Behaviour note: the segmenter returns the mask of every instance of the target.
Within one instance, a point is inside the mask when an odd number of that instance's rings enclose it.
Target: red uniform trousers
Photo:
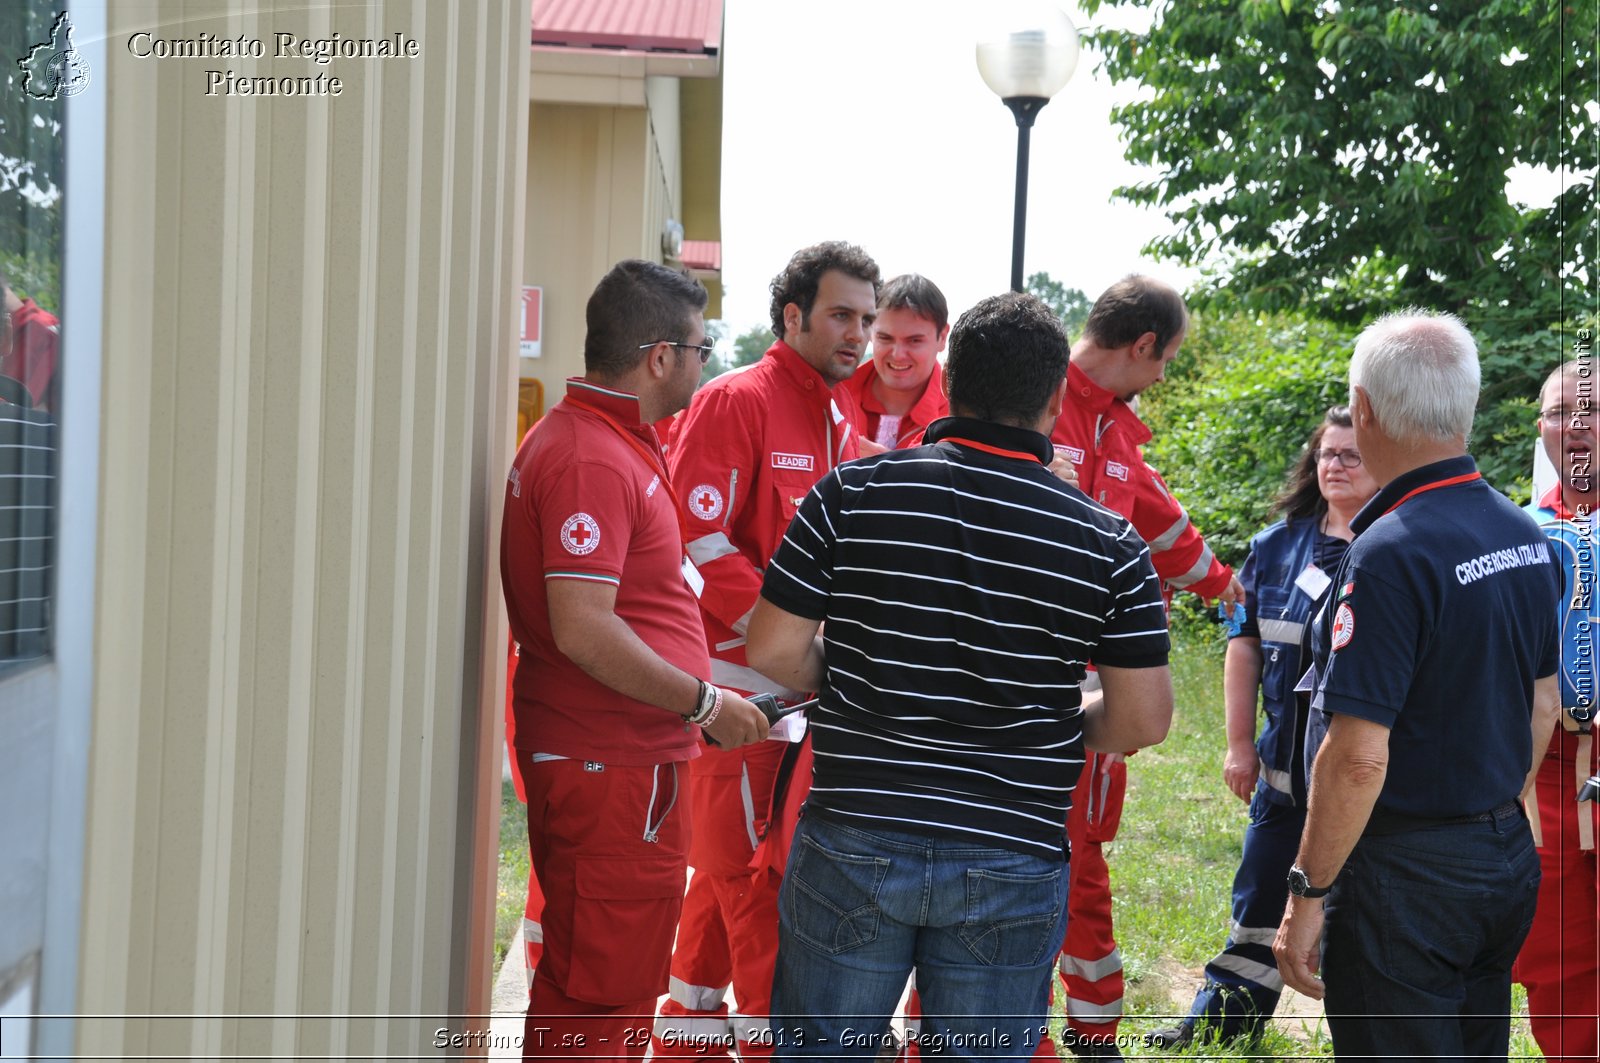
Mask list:
[[[1600,929],[1600,883],[1595,846],[1596,805],[1574,801],[1579,783],[1597,770],[1594,748],[1581,769],[1576,762],[1580,736],[1558,730],[1536,776],[1538,847],[1542,875],[1534,923],[1517,960],[1513,976],[1527,987],[1532,1032],[1541,1050],[1549,1061],[1600,1059]],[[1584,839],[1579,816],[1588,817],[1591,828]]]
[[[766,830],[778,768],[788,742],[766,741],[731,751],[708,748],[691,769],[691,798],[697,827],[689,859],[694,871],[683,907],[671,969],[669,996],[656,1023],[653,1049],[656,1057],[728,1057],[729,1013],[725,998],[731,982],[739,1011],[730,1031],[743,1059],[771,1057],[768,1017],[777,951],[779,878],[753,865],[758,843]]]
[[[683,764],[629,767],[570,760],[533,761],[530,753],[516,752],[528,798],[529,843],[534,871],[545,893],[544,947],[532,985],[523,1045],[524,1060],[581,1056],[642,1058],[649,1043],[649,1024],[656,998],[667,988],[673,937],[682,903],[692,819]]]
[[[1090,1040],[1109,1040],[1115,1038],[1123,1008],[1124,981],[1122,959],[1114,937],[1111,888],[1101,844],[1114,840],[1120,822],[1126,787],[1126,767],[1124,755],[1086,752],[1086,762],[1076,788],[1066,827],[1071,850],[1067,932],[1057,968],[1066,993],[1067,1028]]]
[[[525,902],[523,935],[526,976],[531,995],[533,979],[543,948],[542,912],[544,905],[544,897],[535,872],[530,864]],[[507,747],[511,753],[510,766],[514,788],[519,801],[526,804],[527,798],[519,758],[515,756],[515,723],[512,688],[519,654],[513,638],[508,655],[507,702],[506,707]]]

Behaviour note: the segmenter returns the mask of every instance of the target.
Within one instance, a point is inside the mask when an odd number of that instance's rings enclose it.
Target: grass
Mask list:
[[[497,882],[494,970],[498,972],[511,941],[523,918],[530,867],[525,808],[517,798],[513,784],[508,781],[503,782],[500,833],[500,848]]]
[[[1128,795],[1117,840],[1106,847],[1115,900],[1116,933],[1123,955],[1126,977],[1124,1034],[1137,1034],[1168,1024],[1185,1010],[1199,984],[1203,965],[1222,946],[1229,918],[1231,884],[1247,819],[1247,807],[1226,789],[1220,775],[1225,742],[1221,689],[1221,646],[1213,627],[1179,623],[1175,634],[1173,668],[1177,712],[1167,741],[1130,759]],[[503,785],[496,932],[496,971],[522,918],[529,867],[525,812],[509,782]],[[1333,1058],[1325,1023],[1314,1023],[1302,1041],[1274,1029],[1252,1046],[1197,1046],[1159,1058],[1246,1058],[1315,1059]],[[1543,1060],[1528,1030],[1525,992],[1514,985],[1511,1059]],[[1130,1049],[1123,1052],[1132,1059],[1144,1050]]]

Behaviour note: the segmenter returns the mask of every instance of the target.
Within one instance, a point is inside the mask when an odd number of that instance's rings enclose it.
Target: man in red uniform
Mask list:
[[[55,406],[55,375],[59,342],[59,323],[57,318],[37,305],[33,299],[19,297],[12,289],[7,278],[0,274],[0,296],[4,310],[4,327],[0,327],[0,375],[11,377],[23,385],[36,409],[49,410]]]
[[[1531,1032],[1548,1061],[1600,1059],[1600,872],[1597,868],[1597,803],[1574,800],[1588,777],[1600,771],[1600,756],[1593,739],[1593,721],[1600,696],[1596,678],[1597,629],[1600,625],[1600,540],[1596,534],[1596,509],[1600,507],[1600,476],[1596,470],[1600,397],[1592,354],[1584,354],[1554,371],[1542,387],[1539,426],[1545,453],[1558,473],[1558,482],[1545,496],[1526,507],[1556,547],[1565,573],[1560,674],[1561,711],[1546,752],[1536,754],[1534,793],[1524,795],[1539,854],[1541,878],[1534,921],[1516,962],[1513,976],[1527,987]]]
[[[872,333],[872,358],[840,385],[855,401],[858,412],[853,415],[863,456],[919,444],[924,430],[931,422],[949,414],[938,355],[944,350],[949,331],[947,300],[932,282],[918,274],[904,274],[885,283],[880,293]]]
[[[688,352],[705,351],[704,290],[690,278],[654,263],[627,259],[604,276],[588,302],[584,377],[569,379],[566,395],[524,439],[507,480],[500,566],[512,633],[521,649],[514,680],[515,754],[526,790],[532,866],[546,894],[544,950],[534,977],[525,1029],[524,1058],[643,1057],[655,1000],[667,985],[673,934],[682,901],[691,823],[682,765],[698,753],[701,730],[728,750],[766,737],[766,719],[748,700],[705,683],[709,668],[695,597],[702,579],[684,553],[676,497],[652,422],[685,406],[698,381],[700,360]]]
[[[1216,559],[1158,473],[1143,462],[1142,447],[1152,434],[1128,405],[1139,393],[1159,381],[1187,335],[1187,308],[1175,289],[1146,277],[1130,274],[1098,298],[1069,359],[1067,399],[1051,439],[1076,467],[1079,487],[1094,500],[1127,518],[1149,545],[1154,566],[1167,587],[1234,604],[1243,600],[1242,588],[1229,567]],[[1123,755],[1090,753],[1076,789],[1067,826],[1071,849],[1068,929],[1058,968],[1067,993],[1065,1043],[1084,1058],[1121,1058],[1115,1032],[1122,1012],[1123,968],[1113,929],[1111,895],[1102,845],[1115,839],[1127,780]]]
[[[744,693],[769,692],[790,703],[803,697],[748,667],[744,633],[761,588],[763,572],[810,487],[836,464],[859,456],[856,433],[839,401],[839,384],[855,372],[864,355],[876,311],[880,272],[862,249],[839,241],[799,250],[771,284],[774,343],[759,363],[725,374],[703,387],[675,427],[671,448],[673,479],[679,487],[691,557],[706,580],[700,604],[713,681]],[[809,772],[793,763],[798,732],[780,724],[771,740],[741,749],[707,749],[693,768],[692,798],[697,826],[690,863],[696,868],[684,901],[669,995],[656,1026],[656,1055],[724,1054],[729,1025],[725,995],[731,983],[741,1015],[732,1025],[743,1058],[770,1055],[771,1042],[767,1019],[777,944],[776,876],[752,866],[756,849],[766,831],[780,773],[797,786],[809,785]]]

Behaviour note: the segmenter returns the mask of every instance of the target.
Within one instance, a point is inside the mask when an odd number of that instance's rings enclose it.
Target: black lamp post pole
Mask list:
[[[1017,164],[1015,189],[1011,289],[1016,292],[1024,291],[1023,274],[1029,156],[1030,132],[1039,109],[1049,102],[1047,97],[1006,97],[1002,102],[1013,112],[1018,130]]]

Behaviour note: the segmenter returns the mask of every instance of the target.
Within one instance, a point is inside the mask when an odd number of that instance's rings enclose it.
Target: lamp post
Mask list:
[[[1039,110],[1067,83],[1076,68],[1079,50],[1078,35],[1070,20],[1052,4],[1040,0],[1011,4],[1002,19],[979,39],[976,50],[978,69],[985,83],[1013,113],[1018,131],[1011,286],[1014,291],[1022,292],[1030,131]]]

